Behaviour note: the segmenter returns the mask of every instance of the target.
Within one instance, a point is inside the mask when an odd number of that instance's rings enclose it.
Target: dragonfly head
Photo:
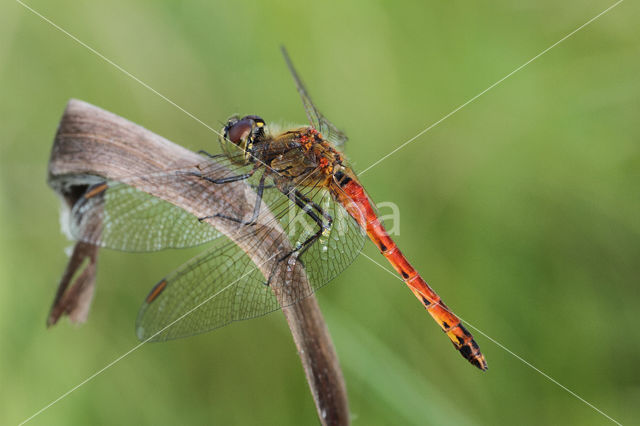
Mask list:
[[[252,155],[253,145],[255,141],[264,135],[265,122],[261,117],[254,115],[248,115],[241,118],[237,116],[232,116],[222,130],[222,137],[220,137],[220,141],[223,152],[230,157],[234,157],[232,152],[239,150],[243,153],[244,163],[252,162]]]

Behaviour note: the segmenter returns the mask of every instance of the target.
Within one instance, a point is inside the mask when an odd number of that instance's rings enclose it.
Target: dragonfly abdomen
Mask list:
[[[448,308],[409,262],[388,234],[386,230],[379,220],[364,189],[354,178],[341,185],[343,196],[338,195],[339,199],[347,196],[349,200],[342,200],[347,210],[367,233],[372,242],[378,247],[383,256],[387,259],[410,289],[449,338],[460,354],[472,364],[484,371],[488,368],[486,361],[472,335],[462,324],[459,318]]]
[[[482,370],[487,370],[487,364],[477,344],[470,333],[462,324],[459,318],[442,302],[440,297],[430,288],[426,282],[411,265],[389,236],[379,220],[375,218],[366,228],[371,240],[380,248],[382,255],[387,259],[421,303],[450,339],[455,347],[465,359]]]

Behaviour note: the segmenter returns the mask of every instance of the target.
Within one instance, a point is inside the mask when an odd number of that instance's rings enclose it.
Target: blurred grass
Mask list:
[[[361,177],[374,200],[397,202],[401,210],[400,246],[456,313],[624,424],[640,419],[639,326],[640,227],[639,170],[640,52],[637,3],[625,2]],[[304,114],[277,47],[284,42],[321,110],[351,136],[347,151],[356,169],[363,169],[613,3],[604,1],[515,3],[365,2],[84,2],[34,0],[27,3],[213,127],[233,113],[259,113],[268,121],[303,122]],[[59,233],[58,202],[45,183],[47,159],[57,123],[68,98],[77,97],[117,113],[192,149],[209,149],[216,138],[211,132],[13,2],[0,5],[0,289],[0,424],[19,422],[136,344],[133,325],[138,306],[152,284],[193,253],[174,252],[146,255],[102,253],[96,297],[88,324],[75,328],[64,322],[49,331],[44,327],[47,310],[66,260],[63,250],[69,243]],[[478,336],[491,370],[482,375],[460,359],[404,286],[363,257],[318,295],[343,365],[355,424],[608,424],[607,420],[487,340]],[[235,324],[213,333],[164,344],[148,344],[33,420],[32,424],[316,424],[315,410],[287,328],[279,313],[262,319]],[[369,245],[365,253],[379,257]]]

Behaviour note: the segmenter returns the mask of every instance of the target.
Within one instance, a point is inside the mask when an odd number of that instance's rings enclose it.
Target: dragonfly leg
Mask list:
[[[296,190],[294,193],[294,202],[317,223],[319,227],[318,231],[299,246],[297,256],[301,256],[324,232],[329,232],[333,224],[333,218],[318,205],[303,194]],[[323,216],[326,222],[321,219],[316,213],[310,210],[309,206],[314,209]]]
[[[213,159],[223,157],[226,155],[224,154],[212,154],[204,150],[200,150],[199,149],[198,154],[204,155],[208,157]]]
[[[250,177],[254,174],[255,168],[252,171],[244,174],[222,178],[217,179],[205,176],[198,172],[192,172],[188,174],[194,176],[195,176],[212,183],[217,184],[223,184],[228,183],[235,182],[248,179]]]
[[[266,185],[266,183],[263,187],[263,189],[271,189],[276,188],[276,186],[272,184]],[[249,185],[252,189],[257,190],[259,186],[260,185],[250,184]]]
[[[318,205],[296,189],[295,191],[289,193],[288,197],[310,217],[315,221],[319,229],[302,243],[297,245],[294,249],[279,258],[272,270],[266,284],[268,287],[272,279],[278,264],[287,259],[294,254],[296,258],[296,262],[300,262],[304,266],[302,262],[299,258],[326,232],[330,231],[333,224],[333,217],[326,212]]]
[[[200,221],[211,218],[221,218],[225,219],[244,225],[255,225],[259,215],[264,190],[265,186],[266,173],[263,173],[260,179],[256,192],[256,200],[253,211],[252,217],[247,221],[233,217],[218,213],[214,215],[202,217],[197,219]]]

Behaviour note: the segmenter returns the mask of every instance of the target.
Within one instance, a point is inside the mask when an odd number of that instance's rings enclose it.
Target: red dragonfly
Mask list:
[[[472,335],[412,266],[391,238],[378,218],[373,203],[340,150],[348,138],[322,115],[315,106],[284,49],[283,54],[303,102],[310,125],[285,130],[269,125],[257,115],[231,117],[222,130],[220,140],[224,154],[214,155],[201,151],[207,157],[201,164],[151,176],[140,176],[115,182],[96,181],[73,208],[70,217],[70,229],[76,239],[103,247],[131,251],[152,251],[161,249],[190,247],[216,240],[211,247],[164,278],[152,288],[139,312],[136,327],[140,340],[165,340],[183,337],[211,330],[234,321],[263,315],[281,307],[274,294],[273,287],[290,292],[292,303],[309,295],[345,269],[359,253],[367,235],[446,334],[463,357],[482,370],[487,370],[487,363]],[[150,194],[169,181],[183,185],[186,193],[206,200],[206,186],[217,185],[217,189],[239,182],[247,182],[253,190],[249,198],[252,202],[246,214],[219,209],[204,217],[198,217]],[[275,260],[274,264],[287,266],[266,271],[258,268],[248,253],[266,249]],[[288,284],[292,277],[286,273],[296,266],[303,267],[310,285],[302,289]],[[231,222],[239,229],[233,238],[226,238],[210,224],[210,220]],[[272,236],[275,228],[285,231],[290,241],[290,249],[277,248]]]

